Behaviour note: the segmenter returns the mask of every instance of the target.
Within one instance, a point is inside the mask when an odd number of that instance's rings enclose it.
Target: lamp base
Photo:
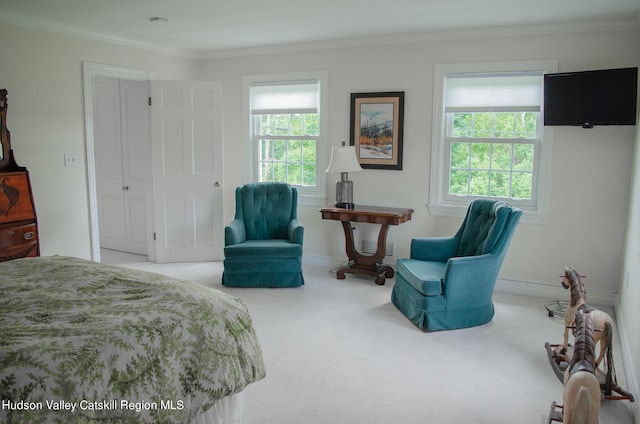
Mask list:
[[[354,203],[350,203],[338,202],[339,203],[335,203],[335,207],[339,208],[348,209],[354,209],[355,207]]]
[[[335,206],[341,208],[350,209],[354,209],[353,196],[353,182],[348,179],[348,172],[342,172],[340,180],[336,181],[336,201]]]

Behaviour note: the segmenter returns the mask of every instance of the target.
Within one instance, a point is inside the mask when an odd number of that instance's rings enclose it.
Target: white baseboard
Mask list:
[[[498,278],[495,289],[497,291],[507,293],[525,295],[546,298],[550,300],[569,300],[570,294],[568,290],[562,288],[559,279],[557,285],[547,284],[510,279]],[[303,259],[304,263],[314,265],[332,268],[339,265],[345,261],[347,257],[338,258],[315,255],[304,255]],[[614,306],[616,301],[616,293],[612,293],[599,291],[589,290],[588,295],[589,304],[597,305]],[[390,263],[391,267],[396,264]]]
[[[568,301],[570,298],[570,291],[562,288],[559,280],[557,285],[545,284],[532,282],[498,278],[496,283],[495,290],[499,292],[524,295],[546,298],[550,300],[564,300]],[[589,303],[594,305],[614,306],[616,301],[616,294],[614,293],[590,290],[587,294]]]
[[[330,268],[337,266],[341,263],[345,262],[346,257],[341,258],[325,257],[327,256],[309,255],[305,254],[303,257],[303,263],[306,264]]]

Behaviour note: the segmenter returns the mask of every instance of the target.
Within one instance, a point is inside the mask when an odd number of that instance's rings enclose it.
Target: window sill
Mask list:
[[[438,216],[449,217],[464,218],[467,212],[468,206],[435,204],[428,204],[427,207],[431,216]],[[546,221],[547,214],[542,212],[524,210],[520,222],[528,224],[544,224]]]

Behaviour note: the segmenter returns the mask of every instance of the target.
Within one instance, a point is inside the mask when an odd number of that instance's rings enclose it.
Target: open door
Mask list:
[[[208,82],[150,81],[151,95],[151,130],[154,216],[155,262],[181,262],[223,260],[222,153],[222,82]]]

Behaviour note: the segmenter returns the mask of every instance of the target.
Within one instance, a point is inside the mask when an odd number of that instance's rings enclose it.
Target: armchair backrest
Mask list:
[[[297,219],[297,189],[285,183],[267,182],[246,184],[236,188],[236,213],[235,218],[243,221],[245,225],[246,239],[251,240],[280,239],[288,239],[288,223],[293,219]]]
[[[518,221],[522,211],[500,200],[486,199],[475,199],[469,207],[464,221],[456,236],[460,239],[456,256],[474,256],[489,253],[500,247],[500,244],[508,244],[514,228]]]

